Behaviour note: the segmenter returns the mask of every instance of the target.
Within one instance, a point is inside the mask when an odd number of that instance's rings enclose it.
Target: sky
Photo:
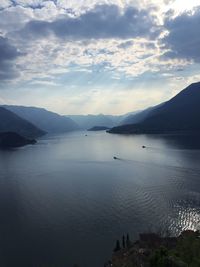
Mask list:
[[[22,105],[42,107],[61,114],[97,114],[101,113],[117,115],[141,109],[158,104],[169,99],[193,82],[200,81],[200,0],[46,0],[0,0],[0,104]]]

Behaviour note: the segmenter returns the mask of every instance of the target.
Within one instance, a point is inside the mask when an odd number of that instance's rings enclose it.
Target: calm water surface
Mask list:
[[[150,136],[127,136],[111,135],[104,132],[89,132],[87,137],[84,132],[75,132],[65,135],[44,137],[36,145],[10,151],[0,151],[0,266],[11,267],[42,267],[46,266],[71,267],[77,262],[82,267],[103,267],[103,263],[110,257],[116,239],[129,232],[133,240],[138,237],[138,233],[150,230],[162,230],[167,228],[177,235],[182,229],[200,229],[200,142],[197,137]],[[113,160],[113,156],[117,156],[121,160]],[[146,149],[142,149],[142,145],[146,145]]]

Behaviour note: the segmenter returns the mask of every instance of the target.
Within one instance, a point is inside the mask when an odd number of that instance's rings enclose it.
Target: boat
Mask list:
[[[143,145],[142,148],[146,148],[147,147]]]
[[[113,159],[116,159],[114,160],[118,159],[118,158],[114,156]]]

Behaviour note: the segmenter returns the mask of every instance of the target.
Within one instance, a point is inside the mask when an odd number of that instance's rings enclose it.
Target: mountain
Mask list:
[[[57,114],[49,111],[42,108],[31,107],[17,106],[10,106],[6,105],[5,108],[13,112],[19,116],[29,121],[38,127],[49,133],[62,133],[77,130],[79,129],[78,125],[71,119]]]
[[[37,141],[33,139],[29,139],[25,138],[18,134],[14,132],[2,132],[4,133],[0,133],[0,148],[4,148],[2,149],[9,148],[14,148],[24,146],[30,144],[35,144],[36,142]]]
[[[45,132],[26,120],[20,117],[14,113],[8,110],[3,107],[0,107],[0,133],[5,132],[15,132],[18,134],[28,138],[35,138],[41,136],[45,134]]]
[[[138,111],[134,113],[129,114],[131,115],[125,116],[125,117],[120,123],[119,125],[123,125],[134,124],[139,123],[143,121],[158,107],[162,105],[163,105],[163,103],[161,104],[156,106],[150,107],[141,111]]]
[[[112,128],[112,129],[107,132],[114,133],[124,133],[128,134],[135,133],[172,133],[193,132],[200,131],[200,82],[194,83],[187,87],[174,97],[168,101],[154,108],[142,122]]]
[[[93,115],[89,114],[87,115],[68,115],[68,117],[75,121],[79,126],[82,129],[88,129],[93,127],[97,125],[100,126],[104,126],[109,128],[113,127],[118,124],[119,118],[121,116],[103,115],[105,114]]]
[[[81,129],[85,129],[86,130],[96,126],[101,126],[109,128],[120,125],[125,124],[124,122],[126,118],[132,115],[139,113],[139,111],[134,111],[136,112],[130,112],[126,114],[122,115],[107,115],[103,114],[93,115],[90,114],[86,115],[68,115],[68,117],[69,117],[77,123]]]

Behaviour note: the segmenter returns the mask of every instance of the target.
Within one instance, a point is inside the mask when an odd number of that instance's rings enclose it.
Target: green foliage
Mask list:
[[[163,247],[160,248],[153,252],[150,259],[150,266],[153,267],[200,267],[200,238],[199,238],[197,233],[193,233],[178,238],[178,242],[176,248],[170,250]]]
[[[150,266],[153,267],[164,267],[168,265],[166,265],[168,256],[168,251],[163,247],[161,247],[161,248],[155,251],[150,259]]]
[[[189,267],[199,267],[200,265],[200,239],[197,233],[180,238],[179,240],[176,248],[176,252],[183,261],[188,264]]]

